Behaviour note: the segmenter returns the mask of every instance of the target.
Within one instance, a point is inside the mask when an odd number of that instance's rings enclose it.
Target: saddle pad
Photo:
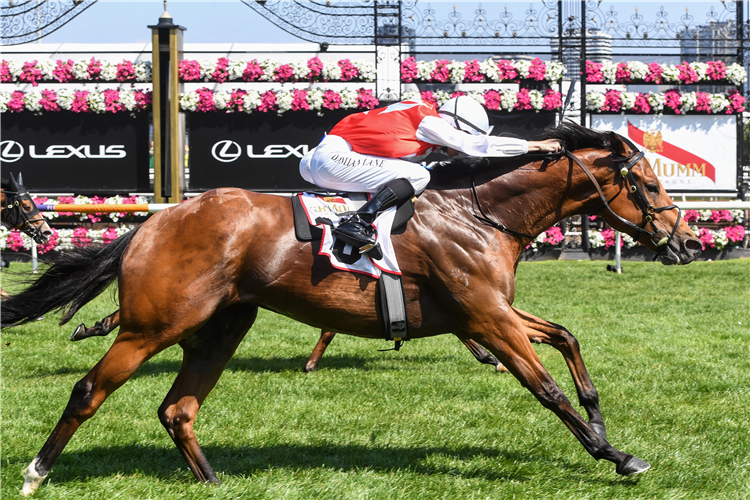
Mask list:
[[[396,211],[396,206],[381,213],[373,224],[378,232],[378,239],[383,255],[383,259],[372,259],[369,254],[359,254],[358,249],[335,238],[331,230],[337,226],[342,218],[361,207],[366,201],[365,194],[355,193],[352,197],[342,195],[328,196],[312,193],[301,193],[294,196],[293,206],[302,208],[295,210],[295,230],[299,239],[304,230],[302,216],[297,214],[304,213],[307,224],[316,228],[316,233],[321,233],[320,238],[321,243],[319,253],[328,257],[333,267],[337,269],[365,274],[378,279],[383,272],[401,275],[390,236]]]

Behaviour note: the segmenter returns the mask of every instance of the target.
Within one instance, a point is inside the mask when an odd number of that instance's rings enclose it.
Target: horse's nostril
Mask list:
[[[699,239],[690,238],[685,241],[685,245],[686,249],[693,251],[700,251],[702,248],[702,244]]]
[[[43,230],[42,233],[42,235],[49,238],[50,237],[54,234],[53,233],[51,230]]]

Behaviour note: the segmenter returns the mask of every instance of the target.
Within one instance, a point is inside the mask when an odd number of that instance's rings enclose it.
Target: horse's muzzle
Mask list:
[[[674,238],[667,246],[667,248],[658,255],[658,260],[665,265],[688,264],[693,261],[701,254],[702,244],[698,239],[691,237],[686,238]]]

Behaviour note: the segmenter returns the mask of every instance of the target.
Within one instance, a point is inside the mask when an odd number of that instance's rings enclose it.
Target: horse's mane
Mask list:
[[[590,148],[596,149],[611,150],[612,146],[610,140],[612,132],[592,130],[569,121],[565,121],[556,128],[547,128],[538,140],[557,139],[563,142],[567,150],[572,151]],[[495,166],[502,164],[512,169],[515,164],[525,164],[529,162],[527,154],[519,157],[501,158],[457,158],[434,167],[431,172],[431,179],[429,187],[438,186],[472,173],[489,166]],[[510,133],[506,136],[516,137]]]

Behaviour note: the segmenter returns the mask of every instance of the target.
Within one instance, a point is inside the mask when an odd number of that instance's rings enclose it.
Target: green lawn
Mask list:
[[[201,411],[195,428],[198,438],[223,484],[217,487],[197,484],[155,414],[175,377],[181,355],[179,347],[167,350],[143,366],[74,436],[35,497],[89,499],[256,498],[279,499],[630,499],[750,499],[750,262],[736,260],[667,267],[652,263],[626,262],[623,276],[605,271],[605,262],[563,262],[522,263],[518,269],[517,307],[568,327],[580,341],[583,355],[599,393],[611,444],[652,464],[652,470],[631,479],[617,476],[612,463],[594,461],[566,428],[510,375],[479,364],[452,335],[410,342],[399,352],[376,352],[389,344],[340,336],[334,340],[317,373],[305,374],[300,370],[320,332],[264,310]],[[67,340],[77,322],[92,323],[116,309],[109,294],[103,294],[61,329],[53,317],[2,332],[2,498],[16,498],[23,481],[21,472],[38,452],[60,416],[74,383],[86,374],[111,344],[115,335],[72,343]],[[577,403],[574,386],[561,356],[549,346],[536,346],[539,356],[571,400]],[[5,272],[3,287],[13,286]]]

